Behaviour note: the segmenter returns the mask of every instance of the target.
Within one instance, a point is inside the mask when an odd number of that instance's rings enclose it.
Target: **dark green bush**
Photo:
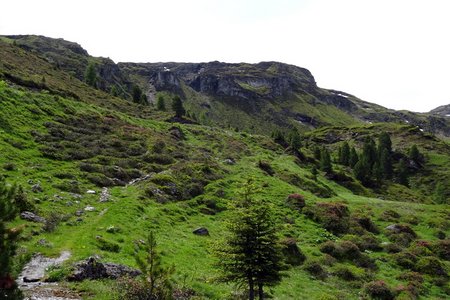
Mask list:
[[[373,299],[388,300],[393,300],[394,298],[394,294],[390,287],[384,282],[384,281],[380,280],[378,281],[374,281],[367,283],[364,287],[364,289],[365,293]]]
[[[269,162],[265,161],[259,160],[257,166],[266,173],[271,176],[272,176],[276,173],[275,172]]]
[[[335,202],[321,202],[312,207],[307,207],[305,210],[305,215],[310,218],[319,223],[326,229],[334,234],[343,234],[347,232],[349,228],[350,213],[347,206],[341,203]]]
[[[324,280],[328,275],[326,271],[319,262],[315,261],[307,261],[305,264],[304,269],[314,277],[314,278]]]
[[[282,252],[285,258],[286,263],[291,265],[296,266],[300,265],[305,261],[306,257],[298,246],[295,239],[291,238],[287,238],[283,240],[282,239],[281,245],[282,243]]]
[[[434,276],[447,276],[447,273],[445,269],[445,265],[437,258],[432,256],[427,256],[429,257],[424,257],[419,260],[416,265],[416,270],[419,272]]]

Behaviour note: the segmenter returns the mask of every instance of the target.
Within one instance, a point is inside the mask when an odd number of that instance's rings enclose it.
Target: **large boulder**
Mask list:
[[[120,277],[126,276],[135,277],[141,274],[141,271],[123,265],[110,263],[100,263],[97,259],[93,257],[89,257],[87,260],[79,262],[74,265],[75,269],[71,275],[67,278],[71,281],[81,281],[87,279],[100,279],[105,278],[116,279]]]

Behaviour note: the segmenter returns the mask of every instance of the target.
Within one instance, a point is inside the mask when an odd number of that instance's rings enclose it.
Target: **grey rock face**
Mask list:
[[[81,281],[87,279],[98,279],[107,278],[116,279],[120,277],[127,276],[135,277],[141,274],[141,271],[123,265],[110,263],[103,263],[99,262],[95,257],[91,257],[84,261],[78,262],[75,266],[75,270],[68,278],[72,281]]]
[[[33,213],[28,211],[25,211],[20,214],[20,218],[29,221],[39,223],[45,223],[46,221],[46,219],[37,215]]]

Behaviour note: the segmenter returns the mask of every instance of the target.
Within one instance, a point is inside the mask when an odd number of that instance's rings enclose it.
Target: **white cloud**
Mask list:
[[[450,46],[447,31],[450,26],[450,20],[447,16],[450,6],[450,2],[443,0],[418,1],[414,0],[379,1],[357,0],[312,0],[306,1],[284,0],[221,0],[111,1],[3,0],[0,24],[0,34],[40,34],[78,42],[93,55],[110,57],[116,61],[184,61],[195,62],[216,60],[232,62],[274,60],[293,64],[310,69],[320,86],[341,90],[390,108],[426,111],[437,106],[450,103],[450,96],[447,90],[450,66]]]

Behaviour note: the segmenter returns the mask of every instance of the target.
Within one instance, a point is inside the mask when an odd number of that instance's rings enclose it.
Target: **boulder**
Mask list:
[[[134,269],[124,265],[109,263],[104,263],[100,262],[94,257],[89,257],[87,260],[76,263],[74,267],[76,269],[67,277],[71,281],[81,281],[87,279],[101,279],[105,278],[116,279],[124,276],[135,277],[141,274],[141,271]]]
[[[196,229],[193,232],[194,234],[204,236],[208,236],[209,234],[209,232],[207,228],[204,227],[200,227]]]
[[[25,211],[20,214],[20,218],[29,221],[39,223],[45,223],[46,221],[46,219],[37,215],[33,213],[28,211]]]

